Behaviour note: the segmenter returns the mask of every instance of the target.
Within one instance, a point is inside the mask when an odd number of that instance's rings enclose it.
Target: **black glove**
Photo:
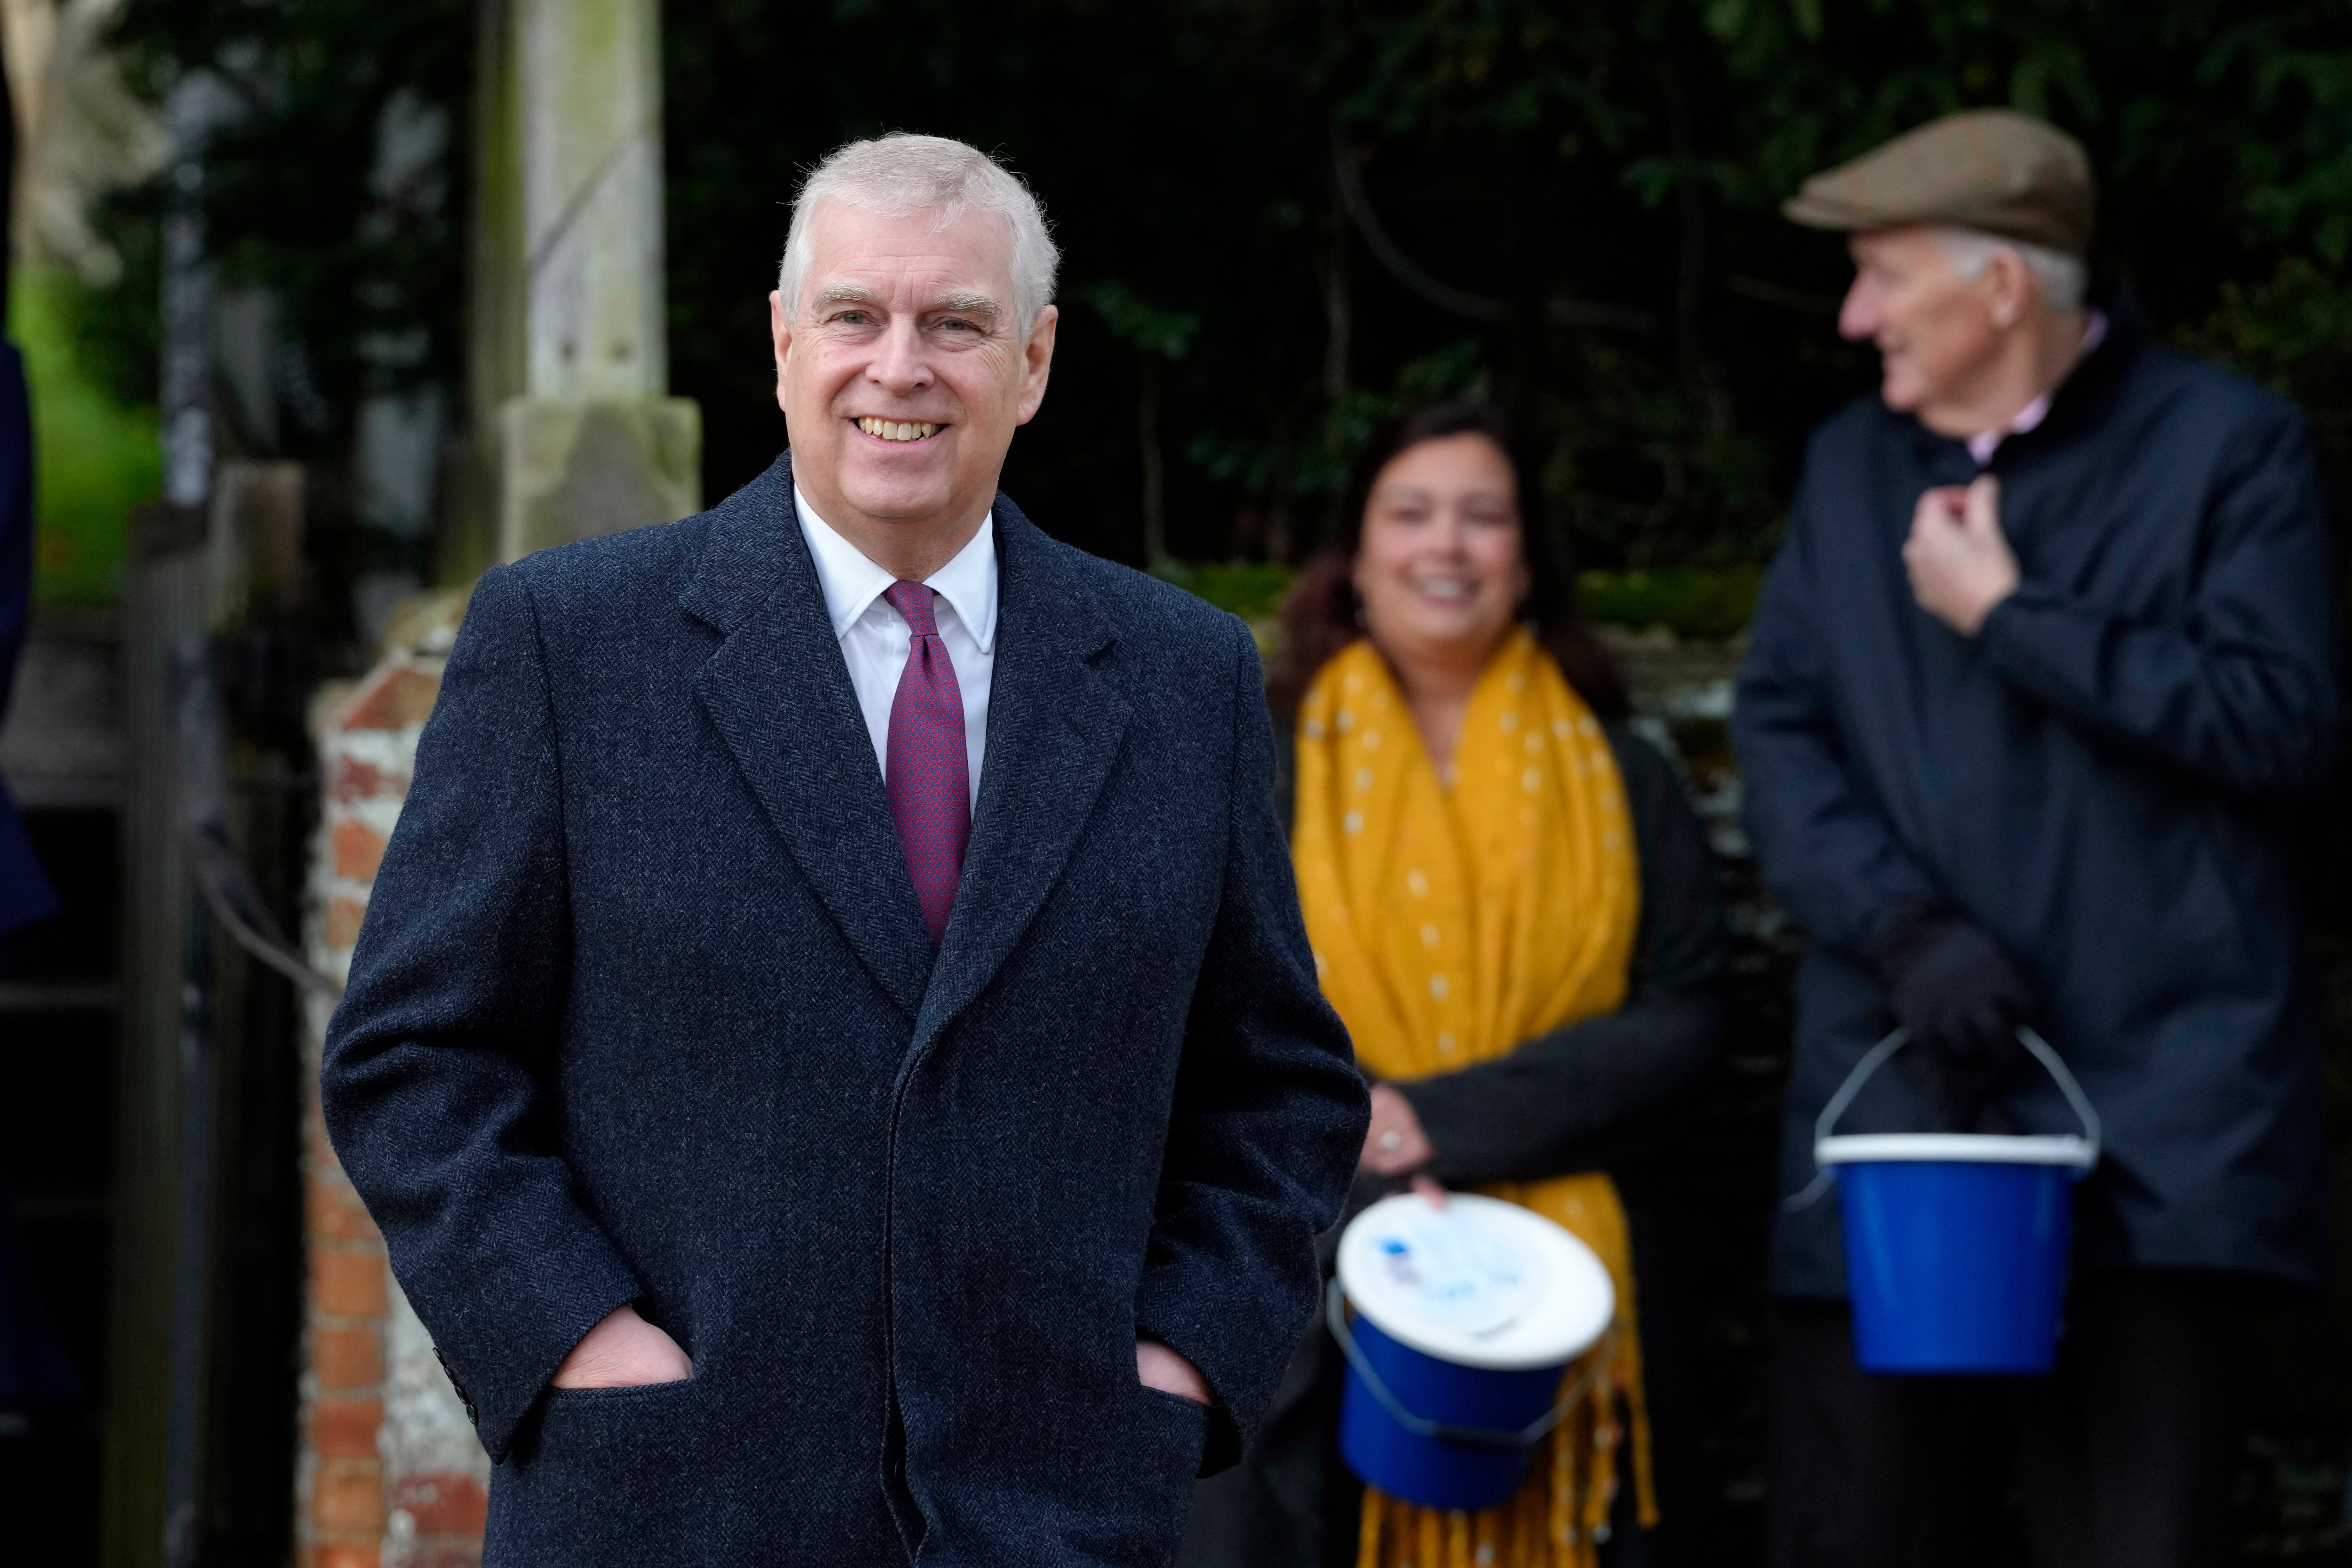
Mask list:
[[[1881,959],[1880,969],[1896,1020],[1909,1029],[1945,1106],[1961,1130],[1972,1129],[2002,1087],[2029,1058],[2015,1031],[2034,1016],[2034,993],[2013,962],[1988,932],[1965,916],[1943,910],[1910,921]]]

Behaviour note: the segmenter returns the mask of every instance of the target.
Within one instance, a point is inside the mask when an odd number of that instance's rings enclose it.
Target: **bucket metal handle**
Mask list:
[[[1878,1068],[1911,1038],[1908,1028],[1899,1026],[1873,1047],[1856,1065],[1817,1117],[1814,1141],[1817,1177],[1805,1190],[1785,1200],[1782,1207],[1791,1213],[1810,1206],[1824,1194],[1834,1178],[1830,1168],[1819,1165],[1819,1145],[1832,1136],[1835,1124]],[[2018,1040],[2049,1072],[2082,1124],[2090,1151],[2089,1169],[2097,1166],[2102,1142],[2102,1124],[2095,1110],[2058,1053],[2032,1028],[2020,1025],[2015,1031]]]
[[[1413,1436],[1483,1448],[1507,1449],[1532,1447],[1567,1418],[1588,1394],[1617,1332],[1613,1321],[1586,1353],[1587,1367],[1549,1412],[1517,1431],[1457,1426],[1431,1420],[1411,1412],[1389,1388],[1360,1347],[1346,1319],[1344,1289],[1335,1276],[1327,1291],[1327,1323],[1348,1362],[1386,1413]]]

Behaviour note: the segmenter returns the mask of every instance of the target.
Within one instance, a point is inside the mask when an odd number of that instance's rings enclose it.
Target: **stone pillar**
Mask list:
[[[525,337],[528,391],[536,398],[659,398],[667,390],[657,6],[655,0],[514,0],[514,20],[528,295]]]
[[[475,443],[490,479],[476,554],[509,561],[541,547],[678,518],[699,509],[700,416],[694,403],[667,395],[657,0],[484,0],[481,16],[471,395]]]

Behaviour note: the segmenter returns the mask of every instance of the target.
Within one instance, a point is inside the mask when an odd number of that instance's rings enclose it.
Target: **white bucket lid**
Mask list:
[[[1597,1342],[1615,1315],[1614,1288],[1604,1266],[1591,1248],[1558,1224],[1518,1205],[1477,1194],[1450,1194],[1442,1209],[1408,1192],[1374,1204],[1349,1224],[1339,1243],[1336,1272],[1349,1301],[1383,1333],[1416,1351],[1458,1365],[1491,1370],[1524,1370],[1568,1363]]]
[[[1938,1133],[1842,1134],[1817,1141],[1814,1154],[1818,1165],[1889,1162],[1921,1162],[2017,1163],[2090,1168],[2097,1158],[2094,1144],[2075,1135],[2004,1135]]]

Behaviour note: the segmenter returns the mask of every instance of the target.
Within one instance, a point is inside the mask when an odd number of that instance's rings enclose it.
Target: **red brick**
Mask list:
[[[387,843],[384,836],[364,823],[347,817],[334,825],[331,834],[331,857],[336,875],[358,881],[372,882],[377,872]]]
[[[315,1548],[312,1568],[381,1568],[381,1544],[321,1543]]]
[[[386,1513],[381,1462],[377,1460],[323,1459],[318,1467],[313,1486],[311,1516],[321,1531],[382,1531]],[[329,1560],[322,1547],[321,1563]]]
[[[487,1523],[487,1494],[470,1476],[457,1472],[426,1472],[399,1478],[393,1486],[392,1507],[407,1510],[420,1537],[446,1536],[480,1536]]]
[[[325,922],[325,942],[330,949],[338,951],[352,948],[357,941],[363,921],[367,906],[363,901],[339,894],[329,902]]]
[[[482,1542],[477,1536],[472,1538],[456,1537],[436,1537],[421,1539],[409,1545],[404,1559],[408,1568],[481,1568]]]
[[[310,1445],[321,1458],[346,1459],[373,1459],[378,1457],[377,1436],[383,1422],[383,1406],[380,1401],[322,1399],[313,1406],[310,1420]]]
[[[383,1382],[382,1352],[378,1334],[369,1330],[320,1328],[313,1335],[312,1367],[322,1388],[331,1390],[371,1388]]]
[[[318,1096],[315,1079],[309,1087],[309,1096],[304,1113],[305,1153],[313,1167],[324,1171],[340,1171],[340,1164],[327,1133]]]
[[[388,1309],[385,1266],[383,1258],[376,1252],[339,1248],[320,1248],[313,1253],[311,1267],[315,1300],[320,1312],[332,1316],[369,1316],[383,1314]]]
[[[410,782],[407,774],[385,772],[364,761],[346,757],[338,762],[331,782],[331,792],[333,801],[346,805],[380,797],[404,799]]]
[[[311,1236],[336,1240],[380,1242],[380,1235],[349,1181],[339,1171],[314,1172],[308,1182],[307,1228]]]
[[[424,721],[429,716],[439,689],[439,678],[408,665],[391,666],[363,684],[339,726],[346,731],[372,730],[398,731]]]

